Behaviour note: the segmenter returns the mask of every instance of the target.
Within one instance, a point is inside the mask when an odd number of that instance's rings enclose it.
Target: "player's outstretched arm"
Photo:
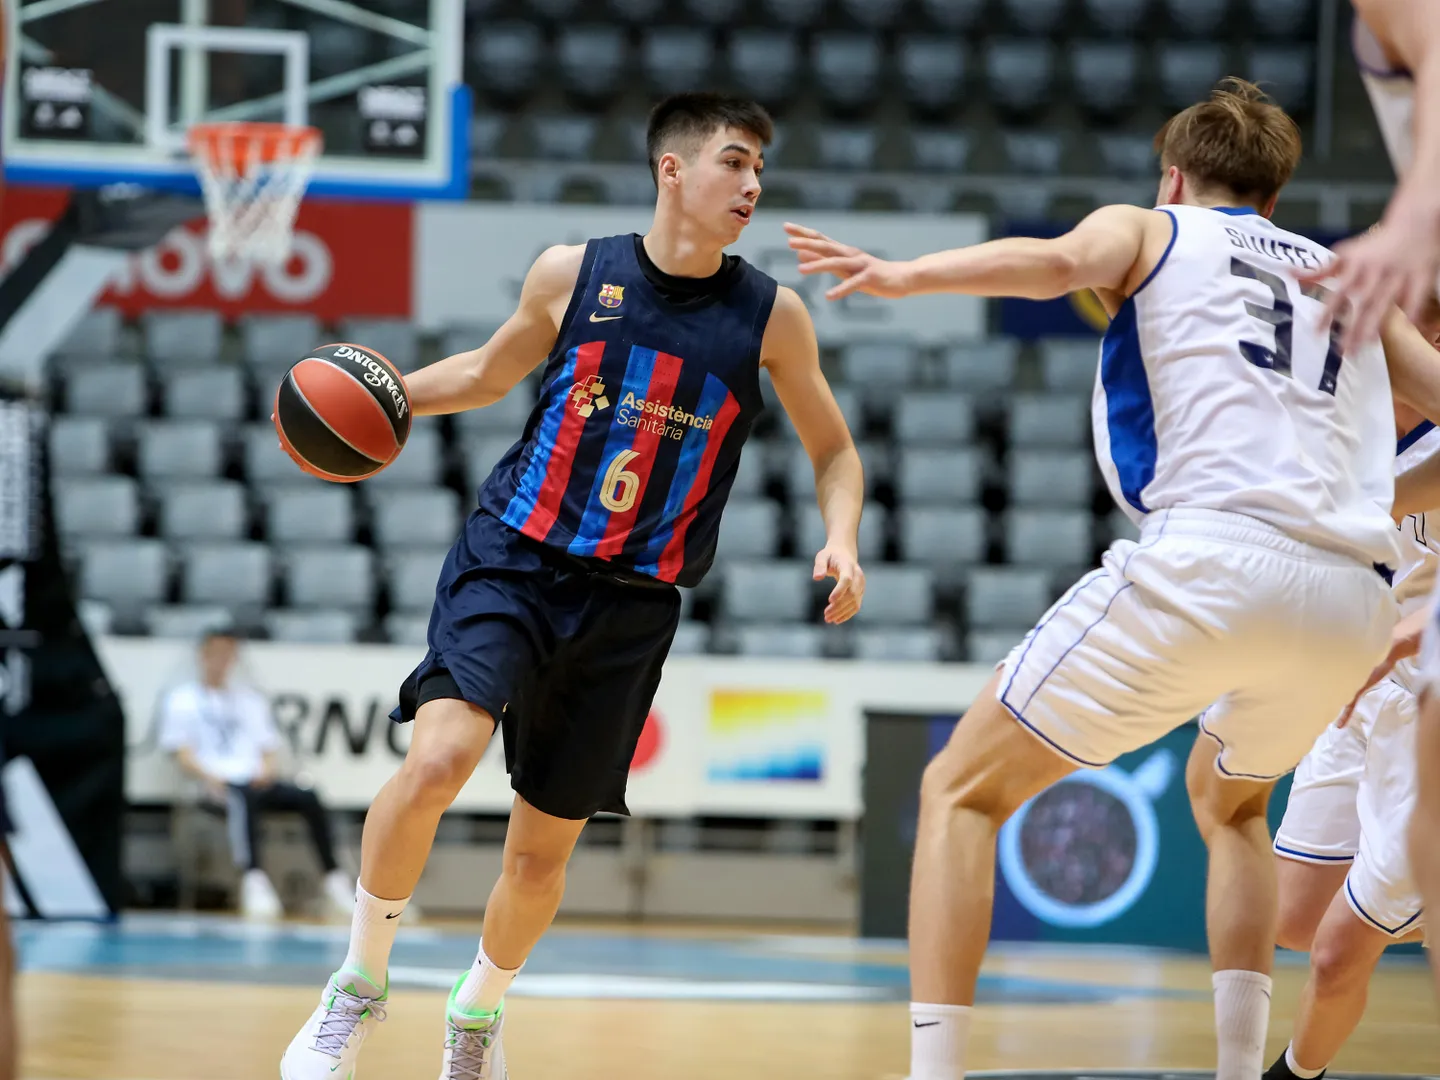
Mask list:
[[[762,357],[783,408],[793,424],[814,467],[817,499],[826,528],[826,545],[815,557],[814,579],[835,578],[837,583],[828,600],[824,621],[839,625],[859,612],[866,582],[858,558],[858,530],[862,509],[864,484],[862,464],[843,415],[822,372],[814,327],[803,301],[791,288],[779,287],[762,345]]]
[[[1347,352],[1376,335],[1390,305],[1398,303],[1410,318],[1417,318],[1425,301],[1435,290],[1440,264],[1440,188],[1435,179],[1440,173],[1440,4],[1400,0],[1354,0],[1357,13],[1413,75],[1415,81],[1414,158],[1391,198],[1380,224],[1366,234],[1335,246],[1336,260],[1306,281],[1331,281],[1334,294],[1328,304],[1332,315],[1346,318],[1343,347]]]
[[[517,310],[482,347],[448,357],[413,373],[404,379],[415,416],[453,413],[492,404],[502,398],[548,356],[553,347],[585,254],[583,246],[552,246],[539,256],[526,276]]]
[[[1070,232],[1055,239],[1008,238],[930,254],[909,261],[886,261],[799,224],[785,223],[790,247],[798,253],[801,274],[833,274],[842,280],[825,294],[832,301],[857,291],[888,298],[947,292],[975,295],[1053,299],[1078,289],[1095,288],[1124,293],[1142,252],[1147,227],[1163,227],[1168,238],[1172,224],[1154,211],[1118,205],[1095,210]]]

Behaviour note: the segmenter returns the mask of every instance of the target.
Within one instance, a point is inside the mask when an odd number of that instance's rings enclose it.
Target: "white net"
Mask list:
[[[318,156],[322,139],[316,129],[275,124],[235,123],[198,125],[190,131],[190,144],[210,221],[209,248],[213,258],[273,265],[284,262],[290,253],[296,216]]]

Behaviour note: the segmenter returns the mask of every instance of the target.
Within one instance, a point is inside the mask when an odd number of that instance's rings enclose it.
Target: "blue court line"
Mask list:
[[[126,918],[113,925],[22,923],[17,928],[21,969],[105,976],[278,985],[320,985],[345,956],[346,927],[255,927],[232,921],[199,919],[174,922]],[[895,959],[845,958],[843,950],[859,943],[833,938],[828,956],[812,941],[781,936],[667,938],[622,934],[609,935],[558,929],[543,940],[527,964],[527,975],[588,977],[622,976],[693,989],[696,984],[782,984],[800,989],[814,987],[816,1000],[833,987],[848,987],[876,1000],[908,1000],[908,975],[903,954],[891,941],[880,946]],[[1080,1003],[1142,998],[1205,998],[1209,994],[1012,975],[982,975],[977,991],[981,1001],[1023,1003]],[[431,972],[463,970],[476,948],[473,935],[404,927],[397,941],[392,966]]]

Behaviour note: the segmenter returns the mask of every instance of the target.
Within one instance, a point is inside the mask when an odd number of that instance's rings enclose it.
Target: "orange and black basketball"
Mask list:
[[[340,343],[320,346],[290,369],[277,391],[272,417],[282,446],[305,472],[330,481],[353,482],[375,475],[395,459],[407,440],[412,421],[409,400],[401,374],[383,355],[362,346]]]

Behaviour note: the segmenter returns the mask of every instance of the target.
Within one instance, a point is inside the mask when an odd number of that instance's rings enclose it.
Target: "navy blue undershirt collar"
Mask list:
[[[1403,453],[1428,433],[1436,427],[1430,420],[1424,420],[1397,442],[1397,456]]]

